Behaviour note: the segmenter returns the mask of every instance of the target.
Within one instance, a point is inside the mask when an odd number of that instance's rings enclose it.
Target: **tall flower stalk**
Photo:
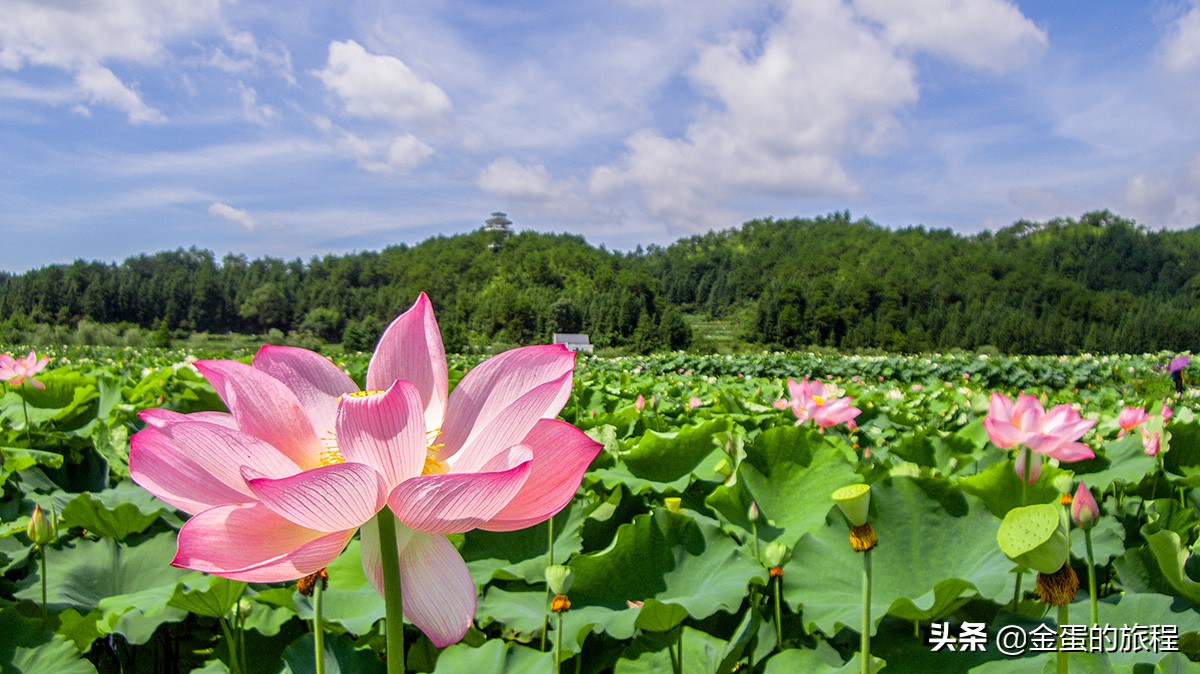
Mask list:
[[[870,486],[865,484],[855,484],[837,490],[833,493],[832,498],[851,525],[849,540],[851,547],[856,551],[863,553],[862,589],[862,613],[860,633],[860,644],[861,670],[862,674],[869,674],[871,661],[871,640],[872,624],[870,607],[872,583],[871,550],[878,545],[878,538],[868,519],[870,499]]]

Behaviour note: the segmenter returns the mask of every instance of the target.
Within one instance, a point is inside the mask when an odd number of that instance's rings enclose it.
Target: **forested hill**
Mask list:
[[[38,322],[72,326],[81,320],[213,332],[259,332],[271,329],[367,349],[382,327],[424,290],[432,298],[449,348],[469,344],[546,342],[551,332],[588,332],[596,344],[643,351],[684,346],[692,336],[684,314],[739,326],[740,340],[775,347],[800,348],[810,345],[914,351],[993,346],[1003,351],[1028,353],[1133,352],[1194,349],[1200,341],[1200,230],[1152,232],[1106,211],[1042,223],[1020,222],[999,231],[963,237],[948,230],[888,229],[843,213],[812,219],[756,220],[734,229],[683,239],[669,246],[622,254],[591,246],[581,236],[519,233],[494,246],[495,234],[479,231],[371,252],[292,261],[225,256],[193,249],[138,256],[117,264],[81,261],[0,277],[0,310],[7,319],[2,336],[10,341]]]

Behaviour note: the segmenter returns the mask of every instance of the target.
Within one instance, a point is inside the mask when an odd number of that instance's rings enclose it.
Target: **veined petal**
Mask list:
[[[315,432],[319,433],[333,429],[339,396],[346,393],[357,391],[358,387],[343,370],[321,355],[309,350],[295,347],[263,345],[253,359],[253,367],[284,383],[295,395],[299,401],[301,409],[306,413]]]
[[[1041,449],[1034,448],[1063,463],[1067,463],[1095,458],[1095,455],[1092,449],[1082,443],[1076,442],[1060,442],[1049,446],[1045,446]]]
[[[410,530],[401,523],[396,521],[397,544],[400,567],[400,579],[404,615],[440,648],[458,642],[470,627],[476,611],[476,589],[465,562],[451,543],[443,536]],[[361,528],[361,546],[364,571],[380,595],[384,594],[377,524],[373,520]]]
[[[386,390],[397,380],[413,381],[421,395],[426,429],[431,430],[441,427],[446,412],[448,381],[445,353],[438,326],[428,297],[422,292],[412,307],[393,321],[385,331],[368,365],[366,387],[370,390]]]
[[[234,361],[223,360],[195,361],[195,366],[214,388],[236,420],[241,430],[269,443],[285,454],[303,468],[312,468],[318,465],[322,446],[308,417],[302,409],[298,398],[283,382],[248,365]]]
[[[544,397],[539,394],[538,404],[544,406],[536,411],[536,418],[554,418],[568,399],[570,392],[575,354],[562,345],[527,346],[510,350],[485,361],[467,373],[455,388],[449,399],[441,440],[446,446],[442,457],[450,457],[475,437],[485,433],[494,418],[508,411],[525,395],[549,383],[553,395]],[[512,442],[516,442],[533,427],[531,421]],[[524,416],[532,410],[522,410]]]
[[[233,429],[238,429],[237,423],[231,414],[213,411],[204,411],[186,414],[164,409],[155,408],[143,410],[136,415],[150,427],[161,428],[170,424],[189,421],[201,421],[224,426]]]
[[[537,386],[511,402],[508,406],[483,422],[482,427],[474,430],[463,444],[454,451],[450,445],[438,457],[443,460],[449,460],[453,472],[476,472],[501,452],[521,441],[543,417],[545,410],[554,403],[565,386],[568,391],[574,373],[566,372],[556,379]]]
[[[570,424],[560,420],[541,420],[522,442],[534,452],[529,476],[522,487],[504,508],[478,528],[494,531],[510,531],[525,528],[539,523],[562,510],[576,494],[584,473],[603,446]]]
[[[471,530],[492,518],[506,506],[525,484],[532,466],[532,451],[527,446],[517,445],[499,454],[483,468],[487,472],[438,474],[417,476],[402,483],[394,489],[388,498],[388,504],[399,520],[411,529],[436,534],[460,533]]]
[[[261,504],[220,506],[206,510],[190,518],[181,529],[178,536],[178,551],[172,565],[248,582],[274,582],[292,580],[314,573],[327,566],[335,559],[353,535],[355,530],[327,533],[303,528],[279,516]]]
[[[130,475],[135,482],[156,496],[182,511],[194,514],[215,506],[249,502],[254,500],[252,495],[234,488],[219,479],[177,447],[169,437],[154,428],[148,428],[137,433],[130,439],[129,464]]]
[[[388,491],[407,479],[421,474],[425,462],[427,441],[424,414],[420,392],[412,382],[396,381],[382,394],[342,397],[337,410],[336,435],[339,448],[345,460],[370,465],[382,474]]]
[[[237,430],[210,423],[188,421],[170,424],[158,429],[151,429],[167,437],[181,455],[186,456],[211,476],[228,486],[247,495],[252,494],[241,474],[241,467],[250,467],[259,475],[275,478],[281,478],[296,474],[301,470],[294,462],[272,446],[261,440]]]
[[[242,474],[254,495],[267,507],[284,518],[302,527],[318,531],[333,532],[357,528],[376,514],[386,501],[386,493],[383,478],[373,467],[359,463],[342,463],[313,469],[289,477],[274,479],[259,476],[252,469],[242,468]]]

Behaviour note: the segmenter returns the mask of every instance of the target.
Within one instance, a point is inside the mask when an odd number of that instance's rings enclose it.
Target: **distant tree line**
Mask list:
[[[480,231],[369,252],[290,261],[229,255],[218,261],[209,251],[193,249],[137,256],[118,264],[78,261],[0,277],[0,309],[10,332],[31,324],[124,323],[151,330],[257,333],[276,330],[369,350],[385,325],[425,290],[433,301],[448,349],[460,350],[471,344],[547,342],[553,332],[587,332],[595,344],[644,352],[687,347],[694,338],[685,315],[740,323],[744,342],[776,348],[830,347],[920,351],[992,347],[1010,353],[1133,352],[1195,349],[1200,343],[1200,229],[1155,232],[1105,211],[1041,223],[1021,221],[1003,229],[969,236],[918,227],[890,230],[844,212],[811,219],[754,220],[739,227],[623,254],[590,245],[580,236],[520,232],[493,249],[494,237]]]

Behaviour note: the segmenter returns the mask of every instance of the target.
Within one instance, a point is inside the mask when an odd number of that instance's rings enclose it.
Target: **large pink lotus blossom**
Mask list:
[[[1147,421],[1150,415],[1141,407],[1137,407],[1127,406],[1122,409],[1118,416],[1118,423],[1120,428],[1117,438],[1123,437],[1128,432],[1136,428]]]
[[[472,624],[477,591],[464,561],[445,535],[473,530],[510,531],[543,522],[568,504],[601,446],[571,425],[555,419],[570,394],[575,354],[560,345],[517,348],[489,359],[469,372],[447,396],[447,360],[429,299],[423,295],[387,328],[370,362],[363,393],[342,370],[317,353],[293,347],[262,346],[250,366],[226,359],[194,363],[226,403],[230,413],[204,412],[184,415],[164,410],[145,410],[140,416],[150,425],[131,440],[130,471],[135,481],[165,501],[193,515],[180,530],[174,565],[247,582],[282,582],[312,574],[331,563],[360,528],[364,571],[382,595],[383,585],[377,514],[387,505],[395,520],[404,614],[439,647],[458,641]]]
[[[9,385],[15,387],[27,382],[31,386],[41,390],[45,390],[45,385],[39,381],[35,380],[33,376],[45,368],[49,361],[50,357],[37,358],[35,353],[32,349],[27,356],[15,358],[8,354],[0,354],[0,380],[4,381]]]
[[[1094,452],[1077,440],[1095,424],[1094,420],[1082,419],[1076,410],[1066,404],[1059,405],[1046,412],[1037,397],[1022,394],[1014,401],[998,393],[992,393],[987,417],[983,424],[992,442],[1003,449],[1020,444],[1063,462],[1073,462],[1094,457]]]
[[[791,402],[792,410],[797,418],[796,425],[800,425],[811,419],[819,428],[827,428],[844,423],[853,426],[854,420],[862,411],[851,404],[852,397],[834,397],[839,393],[832,384],[828,385],[821,382],[807,379],[797,383],[794,379],[788,379],[788,391],[792,398]]]

